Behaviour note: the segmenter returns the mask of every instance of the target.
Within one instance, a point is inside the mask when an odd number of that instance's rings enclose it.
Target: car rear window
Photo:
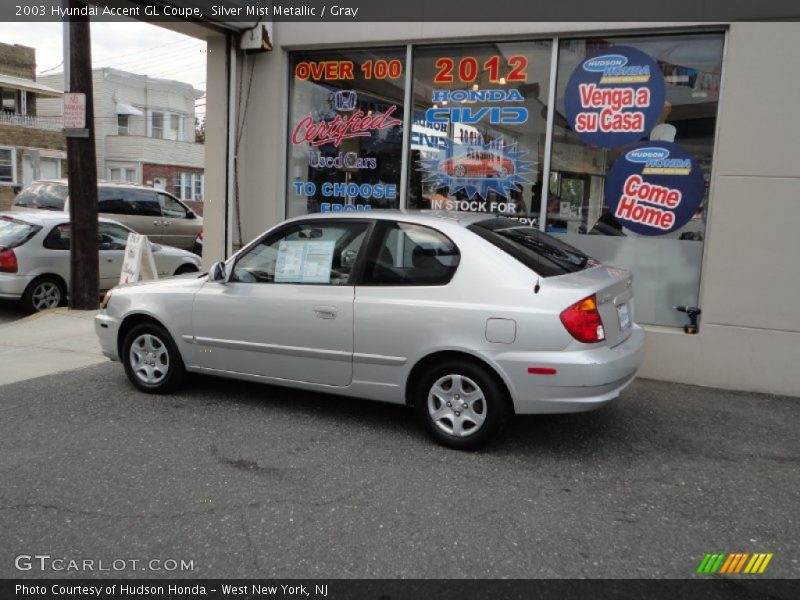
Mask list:
[[[507,253],[541,276],[546,277],[568,274],[599,265],[598,261],[588,256],[578,249],[536,229],[510,218],[492,218],[469,225],[468,229]]]
[[[2,216],[0,219],[0,249],[4,249],[16,247],[22,245],[36,233],[42,227],[8,216]]]
[[[20,192],[14,201],[14,206],[59,211],[64,210],[65,202],[68,195],[68,186],[56,183],[34,183]]]

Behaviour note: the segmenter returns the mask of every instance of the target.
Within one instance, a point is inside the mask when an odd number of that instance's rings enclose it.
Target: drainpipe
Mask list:
[[[226,162],[225,195],[224,240],[224,256],[226,260],[233,252],[232,230],[234,203],[234,186],[235,182],[234,173],[236,159],[235,154],[236,119],[236,81],[237,47],[236,39],[229,31],[226,35],[227,52],[226,57],[227,85],[227,106],[228,112],[226,126]]]

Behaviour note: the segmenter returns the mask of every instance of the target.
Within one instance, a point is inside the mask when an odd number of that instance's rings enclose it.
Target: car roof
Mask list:
[[[347,211],[319,213],[312,213],[288,219],[287,222],[311,220],[363,219],[378,220],[395,220],[430,225],[440,224],[444,221],[454,225],[460,225],[465,227],[479,221],[507,215],[491,213],[479,213],[452,211],[436,210],[378,209],[366,211]]]
[[[24,221],[34,225],[47,226],[53,223],[69,221],[70,217],[69,213],[62,211],[32,210],[28,211],[19,210],[15,211],[4,211],[0,212],[0,217],[9,217],[13,219]],[[114,220],[102,217],[98,217],[98,222],[120,225],[126,229],[130,228]]]
[[[96,184],[99,186],[138,189],[155,190],[153,187],[129,182],[114,181],[98,179]],[[55,178],[51,179],[42,179],[34,180],[30,185],[39,184],[55,184],[67,186],[68,184],[68,180],[64,178]],[[156,190],[157,191],[169,192],[165,190]]]

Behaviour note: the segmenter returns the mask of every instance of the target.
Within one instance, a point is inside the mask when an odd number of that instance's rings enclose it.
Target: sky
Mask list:
[[[205,90],[206,68],[205,42],[144,22],[129,21],[125,22],[92,22],[91,27],[93,67],[113,67],[143,75],[176,80],[188,83],[201,90]],[[56,73],[62,71],[63,50],[62,41],[62,24],[58,22],[34,23],[16,23],[4,22],[0,28],[0,43],[20,44],[36,48],[37,75]],[[205,113],[205,97],[196,102],[198,117]]]

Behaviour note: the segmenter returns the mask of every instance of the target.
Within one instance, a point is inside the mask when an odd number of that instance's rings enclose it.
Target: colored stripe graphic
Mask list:
[[[773,557],[773,553],[755,553],[751,554],[747,552],[735,552],[733,553],[706,553],[698,567],[695,573],[704,574],[760,574],[764,572],[767,566]]]

